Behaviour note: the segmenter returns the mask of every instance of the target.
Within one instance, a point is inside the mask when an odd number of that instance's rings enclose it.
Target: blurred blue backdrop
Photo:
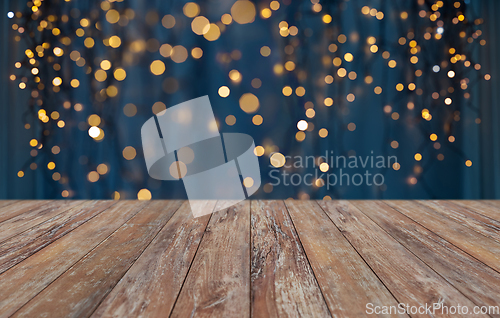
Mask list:
[[[467,1],[384,1],[380,0],[300,1],[79,1],[41,1],[2,1],[0,16],[0,198],[17,199],[39,198],[134,199],[138,197],[158,199],[186,198],[182,181],[157,181],[148,176],[142,153],[140,130],[143,123],[157,112],[181,102],[205,95],[209,96],[221,132],[243,132],[254,137],[262,173],[262,186],[254,198],[345,199],[500,198],[500,165],[499,26],[500,3],[495,0]],[[397,156],[398,164],[369,170],[384,175],[384,185],[328,186],[316,179],[313,185],[272,185],[270,156],[275,153],[291,156],[324,156],[326,152],[334,156]],[[315,167],[278,169],[302,176],[319,171],[320,161]],[[245,93],[257,97],[260,105],[256,111],[246,108]],[[340,169],[330,165],[323,170],[336,174]],[[349,169],[350,174],[364,173],[366,168]],[[97,136],[88,132],[92,126],[99,127]],[[307,129],[297,124],[302,120],[307,121]]]

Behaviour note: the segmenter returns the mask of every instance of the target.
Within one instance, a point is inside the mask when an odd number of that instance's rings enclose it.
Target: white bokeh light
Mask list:
[[[98,127],[94,126],[93,126],[89,128],[88,132],[90,137],[95,138],[97,138],[100,134],[100,129]]]
[[[308,126],[308,125],[307,121],[303,120],[300,120],[297,124],[297,128],[302,131],[307,130]]]

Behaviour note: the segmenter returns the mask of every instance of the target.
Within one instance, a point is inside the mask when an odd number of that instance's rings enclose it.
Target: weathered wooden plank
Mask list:
[[[319,201],[321,206],[345,236],[396,298],[402,303],[417,307],[427,304],[441,303],[445,306],[466,306],[473,308],[474,304],[445,280],[409,251],[349,202],[345,201]],[[412,314],[412,317],[422,317],[427,315],[420,313]],[[436,313],[436,316],[453,316],[451,315],[443,315]]]
[[[19,202],[19,200],[0,200],[0,210],[1,209],[7,206],[15,203]],[[0,215],[2,214],[1,210],[0,211]]]
[[[452,220],[477,232],[478,233],[500,242],[500,222],[480,214],[473,212],[469,209],[446,201],[418,201],[416,202],[428,207]]]
[[[419,258],[438,273],[457,289],[479,306],[497,306],[500,298],[500,274],[477,260],[442,238],[382,202],[374,201],[351,201],[354,205]]]
[[[89,201],[84,204],[78,205],[65,211],[46,221],[37,225],[32,228],[12,237],[4,242],[0,243],[0,273],[3,273],[11,267],[25,259],[81,225],[111,206],[116,201]]]
[[[483,202],[499,209],[500,209],[500,200],[483,200],[479,202]]]
[[[250,201],[244,201],[236,205],[213,214],[208,225],[198,251],[195,257],[172,312],[172,317],[189,317],[202,316],[225,317],[248,317],[250,313]],[[225,206],[225,202],[218,202],[217,205]]]
[[[168,316],[172,309],[181,287],[208,223],[210,215],[196,218],[192,216],[189,202],[184,202],[183,204],[126,274],[108,295],[91,317],[161,317]],[[204,206],[200,201],[198,205],[199,211],[213,211],[214,205],[210,202],[206,202]]]
[[[285,202],[293,222],[320,287],[322,291],[331,314],[336,317],[358,317],[366,315],[366,304],[371,303],[375,306],[398,306],[396,300],[345,238],[316,202],[310,201],[300,201],[286,200]]]
[[[497,221],[500,221],[500,206],[497,207],[489,203],[491,201],[485,201],[479,200],[481,201],[471,200],[451,200],[450,202],[454,204],[459,205],[475,212],[481,214],[490,218]]]
[[[127,201],[121,201],[92,219],[31,256],[0,275],[0,309],[0,317],[8,317],[41,291],[96,246],[139,211],[148,203],[144,201],[135,202]]]
[[[11,204],[3,207],[0,211],[0,224],[4,221],[19,215],[30,211],[34,209],[44,208],[44,204],[49,201],[35,200],[21,200],[15,204]]]
[[[217,200],[190,200],[189,202],[192,214],[195,218],[210,214],[214,211],[213,210],[217,203]]]
[[[252,295],[251,304],[252,308],[251,313],[253,317],[288,317],[297,315],[301,317],[329,317],[330,313],[318,285],[285,206],[282,201],[252,201],[251,210],[251,226],[252,242],[251,271]]]
[[[74,265],[15,313],[12,317],[30,317],[34,315],[52,317],[87,317],[94,311],[102,300],[122,277],[179,207],[182,203],[178,201],[153,201],[124,224],[99,245]]]
[[[500,271],[500,244],[497,242],[476,232],[469,228],[457,223],[429,208],[412,201],[384,201],[390,206],[397,210],[436,234],[497,271]]]
[[[48,220],[55,217],[59,214],[73,207],[84,204],[84,201],[42,201],[38,207],[8,219],[0,223],[0,242],[1,242],[9,238]]]

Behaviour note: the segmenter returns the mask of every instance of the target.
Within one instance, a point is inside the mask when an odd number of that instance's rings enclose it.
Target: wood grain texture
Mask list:
[[[480,201],[497,208],[498,209],[500,209],[500,200],[484,200]]]
[[[236,205],[213,214],[208,225],[198,251],[194,259],[183,286],[172,312],[171,317],[197,317],[201,316],[222,317],[248,317],[250,313],[250,201],[244,201]],[[225,202],[218,202],[217,205],[225,205]]]
[[[0,244],[0,274],[50,244],[108,208],[116,202],[112,201],[91,201],[82,205],[78,205],[63,212],[48,220],[5,241]]]
[[[476,304],[482,306],[497,306],[500,298],[500,274],[477,260],[445,240],[384,203],[375,201],[351,201],[355,206],[414,254]]]
[[[495,207],[497,206],[492,205],[490,201],[483,201],[463,200],[452,200],[451,203],[459,205],[475,212],[481,214],[490,218],[497,221],[500,221],[500,207]]]
[[[0,200],[0,215],[2,214],[1,209],[9,205],[19,202],[19,200]]]
[[[321,206],[349,241],[396,298],[401,303],[419,307],[423,304],[441,303],[446,306],[466,306],[473,308],[474,304],[451,285],[382,229],[348,201],[320,201]],[[412,317],[422,317],[428,315],[416,314],[412,314]]]
[[[194,209],[203,217],[193,218],[188,201],[22,201],[0,203],[0,235],[8,236],[0,245],[0,317],[170,317],[210,316],[215,317],[367,317],[367,303],[377,306],[397,306],[398,302],[419,306],[440,301],[447,305],[475,306],[500,306],[500,242],[495,240],[500,205],[499,201],[351,201],[291,201],[197,202]],[[489,315],[500,318],[500,313]]]
[[[14,314],[13,317],[31,317],[35,315],[40,316],[61,317],[87,317],[94,311],[103,299],[122,277],[156,235],[180,206],[181,201],[153,201],[135,215],[78,262]],[[53,308],[57,308],[57,312],[53,312]]]
[[[210,216],[205,212],[203,217],[196,218],[192,216],[189,202],[184,202],[182,206],[168,222],[158,235],[96,310],[91,317],[162,317],[171,312],[173,306],[208,223]],[[208,201],[204,209],[212,212],[214,206]]]
[[[429,208],[412,201],[384,201],[390,206],[402,213],[423,226],[487,265],[499,272],[500,272],[500,244],[493,240],[478,233],[471,229],[456,222]]]
[[[357,317],[366,315],[366,304],[371,303],[377,306],[397,306],[397,302],[387,289],[335,226],[315,201],[300,201],[286,200],[285,202],[310,263],[324,296],[331,314],[336,317]]]
[[[137,202],[121,201],[92,219],[56,241],[0,275],[0,309],[0,317],[8,317],[40,292],[97,245],[144,207],[147,203],[143,201]]]
[[[417,201],[418,203],[426,206],[458,223],[471,229],[478,233],[500,242],[500,222],[485,216],[479,213],[476,213],[464,207],[445,201]]]
[[[84,201],[50,201],[47,203],[40,204],[28,211],[10,218],[0,223],[0,242],[1,242],[9,238],[48,220],[55,217],[59,214],[73,207],[84,204]]]
[[[0,223],[11,218],[38,208],[38,209],[43,208],[45,204],[49,203],[51,201],[31,200],[27,200],[23,201],[19,201],[15,204],[8,204],[0,209]]]
[[[252,201],[251,211],[252,253],[251,257],[252,307],[251,313],[253,317],[288,317],[292,316],[311,317],[330,317],[330,314],[300,242],[299,238],[293,226],[283,201]]]

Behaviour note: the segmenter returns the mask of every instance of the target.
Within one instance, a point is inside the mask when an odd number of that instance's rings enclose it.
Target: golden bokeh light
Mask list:
[[[254,153],[256,156],[260,156],[264,155],[265,151],[264,147],[260,146],[256,146],[254,149]]]
[[[251,1],[245,0],[237,0],[231,8],[231,15],[235,21],[239,24],[246,24],[254,22],[256,14],[256,10],[255,6]]]
[[[320,171],[325,172],[327,172],[330,168],[328,164],[329,163],[324,162],[322,163],[321,163],[319,167]]]
[[[262,124],[263,122],[263,117],[260,115],[255,115],[254,117],[253,115],[252,122],[253,124],[258,126]]]
[[[306,134],[302,131],[298,131],[295,136],[295,139],[299,142],[301,142],[305,140],[306,136]]]
[[[124,114],[128,117],[132,117],[136,115],[137,113],[137,108],[134,104],[128,103],[130,104],[126,104],[123,109]]]
[[[208,28],[208,31],[203,34],[204,38],[208,40],[209,41],[213,41],[217,40],[220,36],[221,35],[221,31],[218,25],[213,23],[211,23]]]
[[[136,157],[137,153],[135,148],[131,146],[128,146],[124,148],[122,152],[123,156],[126,160],[132,160]]]
[[[207,33],[209,31],[210,27],[210,22],[207,18],[202,16],[197,16],[199,17],[194,18],[192,22],[191,21],[191,26],[194,33],[198,35],[203,35]]]
[[[152,195],[150,191],[147,189],[142,189],[138,192],[137,197],[137,199],[140,200],[146,200],[144,201],[150,200],[152,199]],[[114,199],[119,199],[120,196],[118,192],[118,198],[114,197],[116,198]]]
[[[106,19],[109,23],[114,24],[118,22],[120,18],[120,16],[119,12],[113,9],[111,10],[109,10],[106,14]]]
[[[262,18],[265,19],[267,19],[271,17],[272,15],[272,11],[268,8],[263,8],[260,13]]]
[[[111,36],[109,39],[109,46],[111,46],[113,48],[117,48],[121,46],[121,41],[120,37],[116,36]]]
[[[236,117],[233,115],[228,115],[225,120],[226,124],[230,126],[233,126],[236,122]]]
[[[85,47],[90,48],[94,47],[95,43],[94,39],[90,37],[87,37],[84,41],[84,43]]]
[[[284,166],[286,162],[286,159],[284,155],[280,153],[275,153],[270,157],[270,161],[271,165],[275,167],[275,168],[279,168]]]
[[[174,16],[170,15],[165,15],[162,19],[162,24],[166,29],[170,29],[174,27],[176,23],[176,20]]]
[[[102,82],[106,80],[107,78],[107,73],[103,70],[99,69],[101,70],[97,70],[94,75],[96,80],[99,82]]]
[[[291,96],[293,92],[293,89],[289,86],[285,86],[282,90],[283,95],[286,96]]]
[[[173,47],[171,51],[170,58],[176,63],[182,63],[186,61],[188,57],[188,52],[186,48],[185,47],[181,45],[176,45],[178,46]]]
[[[163,74],[165,71],[165,65],[162,61],[158,60],[156,60],[151,63],[150,68],[151,73],[158,76],[159,75]]]
[[[112,85],[110,85],[110,86],[106,88],[106,94],[110,97],[116,97],[118,93],[118,88],[116,86]]]
[[[314,109],[310,108],[307,110],[306,111],[306,117],[309,118],[314,118],[315,115],[316,117],[316,111]]]
[[[59,77],[55,77],[52,82],[53,85],[56,86],[56,87],[61,85],[62,83],[62,79]]]
[[[126,71],[122,68],[117,68],[114,72],[114,76],[116,80],[121,81],[123,81],[126,77]]]
[[[230,95],[230,91],[229,87],[225,86],[221,86],[218,91],[219,96],[223,97],[224,98],[228,97]]]
[[[329,97],[328,97],[326,98],[325,98],[324,102],[325,106],[328,106],[329,107],[333,105],[333,99]]]
[[[239,104],[241,109],[245,112],[250,114],[255,112],[259,109],[260,105],[260,102],[258,98],[254,94],[250,93],[244,93],[239,100]]]
[[[54,55],[59,56],[57,57],[61,57],[64,53],[64,52],[61,48],[57,47],[56,46],[53,50]]]
[[[200,59],[203,55],[203,50],[201,48],[197,47],[196,47],[191,50],[191,56],[195,59]]]
[[[87,121],[90,126],[96,126],[100,125],[101,121],[101,119],[98,115],[94,114],[93,114],[88,117]]]
[[[100,67],[104,70],[109,70],[111,67],[111,62],[108,60],[103,60],[102,62],[101,60]]]
[[[227,14],[222,15],[221,20],[222,23],[226,25],[230,25],[232,23],[233,19],[231,15],[226,13]]]
[[[197,4],[193,2],[189,2],[184,5],[183,10],[184,15],[190,18],[193,18],[197,16],[200,12],[200,6]]]
[[[260,54],[265,57],[269,57],[267,56],[271,55],[271,48],[270,50],[269,46],[264,46],[260,48]]]
[[[97,169],[97,171],[100,175],[104,175],[104,174],[108,173],[109,169],[107,165],[103,163],[102,163],[98,165],[96,171]]]
[[[155,102],[152,107],[152,112],[156,115],[165,110],[166,110],[166,106],[163,102],[157,101],[159,102]]]
[[[96,171],[92,171],[88,173],[87,177],[88,181],[93,183],[98,181],[100,177],[100,176]]]
[[[243,181],[243,185],[247,188],[249,188],[253,186],[254,184],[254,180],[250,177],[246,177]]]

